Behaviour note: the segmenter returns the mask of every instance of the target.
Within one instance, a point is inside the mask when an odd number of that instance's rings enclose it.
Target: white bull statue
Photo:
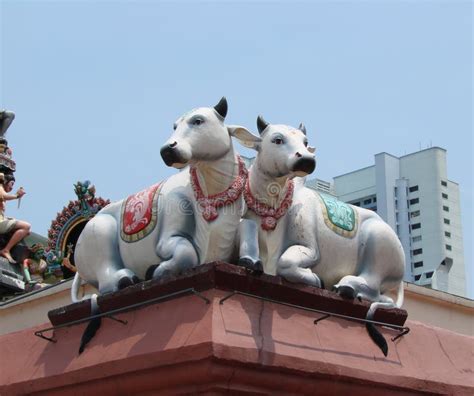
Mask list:
[[[75,262],[78,272],[71,292],[73,301],[77,301],[77,291],[80,278],[93,285],[102,293],[114,291],[147,278],[159,278],[167,274],[174,274],[203,263],[218,260],[229,260],[233,252],[243,206],[242,192],[247,178],[247,172],[241,159],[234,151],[231,136],[250,141],[258,139],[241,126],[225,126],[224,121],[227,111],[227,101],[223,98],[215,107],[194,109],[180,117],[174,124],[174,133],[161,149],[162,158],[167,165],[180,169],[189,165],[189,169],[185,169],[172,177],[126,199],[110,204],[89,221],[81,234],[75,249]]]
[[[245,218],[256,220],[258,227],[258,244],[264,272],[279,275],[290,281],[336,290],[342,297],[365,299],[373,302],[367,318],[372,318],[377,306],[400,307],[403,301],[404,254],[400,241],[394,232],[375,212],[338,201],[334,197],[317,192],[304,186],[302,177],[310,174],[315,168],[314,148],[308,147],[305,127],[294,128],[286,125],[270,125],[259,116],[257,124],[261,139],[252,146],[259,152],[250,170],[244,195],[248,208]],[[398,287],[398,297],[396,303],[387,295],[389,291]]]

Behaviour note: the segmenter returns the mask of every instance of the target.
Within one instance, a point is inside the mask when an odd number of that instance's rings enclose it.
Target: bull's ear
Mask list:
[[[249,148],[257,149],[259,141],[261,143],[261,138],[252,134],[251,132],[244,127],[235,125],[228,125],[227,127],[229,134],[239,140],[240,143]]]

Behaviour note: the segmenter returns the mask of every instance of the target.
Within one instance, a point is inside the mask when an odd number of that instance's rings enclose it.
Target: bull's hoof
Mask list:
[[[159,265],[152,265],[147,269],[145,279],[147,280],[151,280],[153,277],[154,272],[158,266]]]
[[[356,296],[356,291],[352,286],[348,285],[343,285],[337,286],[336,284],[335,289],[335,291],[342,297],[348,299],[354,299]]]
[[[247,257],[241,257],[238,262],[239,265],[255,273],[256,274],[262,274],[263,272],[263,266],[261,260],[254,261],[251,259]]]
[[[135,274],[132,278],[125,276],[120,279],[117,286],[119,291],[125,288],[134,284],[139,283],[139,279]]]
[[[313,274],[315,278],[315,282],[316,284],[312,286],[322,289],[325,289],[325,285],[323,279],[319,278],[316,274],[313,273]]]

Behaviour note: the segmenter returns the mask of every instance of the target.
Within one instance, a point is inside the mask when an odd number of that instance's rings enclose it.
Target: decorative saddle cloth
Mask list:
[[[357,224],[358,223],[357,214],[351,206],[329,195],[322,193],[318,193],[322,204],[321,206],[325,222],[327,226],[339,235],[351,238],[357,233]]]
[[[161,183],[157,183],[142,191],[128,197],[122,204],[121,221],[121,238],[126,242],[135,242],[147,236],[155,228],[157,221],[157,204]]]

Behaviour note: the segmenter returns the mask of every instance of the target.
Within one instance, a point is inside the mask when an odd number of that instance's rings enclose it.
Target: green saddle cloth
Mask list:
[[[341,201],[330,195],[322,193],[318,193],[323,204],[322,207],[326,225],[339,234],[344,236],[351,237],[355,234],[357,226],[357,215],[352,206]]]

